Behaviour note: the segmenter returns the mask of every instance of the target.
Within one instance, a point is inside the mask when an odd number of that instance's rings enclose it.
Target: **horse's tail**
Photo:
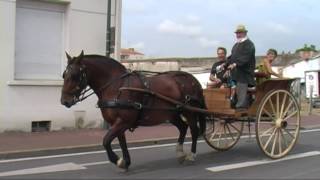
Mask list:
[[[206,130],[206,115],[203,113],[199,113],[198,119],[199,121],[199,133],[200,137],[202,134],[203,136]],[[202,94],[200,101],[200,108],[205,109],[207,109],[204,98],[204,97]]]

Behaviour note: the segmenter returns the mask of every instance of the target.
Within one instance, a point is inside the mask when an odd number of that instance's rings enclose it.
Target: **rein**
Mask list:
[[[128,72],[124,74],[119,77],[112,80],[108,82],[100,88],[99,89],[97,92],[91,92],[90,94],[86,95],[85,94],[91,90],[93,89],[91,88],[86,88],[80,93],[79,98],[74,102],[76,103],[80,102],[86,99],[96,93],[98,93],[103,90],[107,88],[113,83],[130,75],[134,72],[139,72],[153,75],[156,74],[161,74],[161,72],[147,71],[132,71]],[[82,77],[86,77],[86,75],[84,71]]]
[[[79,97],[77,101],[76,99],[76,103],[79,102],[80,102],[86,99],[96,93],[98,93],[107,88],[115,82],[128,76],[132,74],[132,72],[128,72],[124,74],[117,78],[113,79],[105,84],[101,87],[95,92],[91,92],[90,94],[86,95],[85,94],[91,90],[93,89],[91,88],[86,88],[81,92]]]

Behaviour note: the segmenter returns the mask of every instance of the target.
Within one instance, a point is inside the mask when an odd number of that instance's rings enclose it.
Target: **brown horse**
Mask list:
[[[104,138],[103,143],[110,161],[119,167],[127,170],[131,162],[126,142],[125,131],[129,129],[133,129],[139,126],[152,126],[168,121],[177,127],[180,133],[177,146],[177,156],[181,163],[185,160],[194,161],[196,150],[196,146],[198,135],[203,133],[205,129],[205,115],[187,110],[184,106],[191,106],[206,109],[202,88],[198,81],[190,73],[175,71],[160,73],[151,76],[146,76],[141,73],[135,71],[131,72],[118,62],[110,58],[97,55],[84,55],[83,50],[78,57],[70,57],[67,53],[68,64],[63,75],[64,81],[61,98],[61,103],[69,108],[92,94],[85,96],[87,92],[86,87],[89,86],[99,98],[98,104],[101,110],[103,118],[111,127]],[[183,151],[183,146],[188,126],[190,127],[192,138],[192,142],[191,153],[185,154]],[[123,158],[119,158],[112,149],[111,143],[117,136],[123,154]]]

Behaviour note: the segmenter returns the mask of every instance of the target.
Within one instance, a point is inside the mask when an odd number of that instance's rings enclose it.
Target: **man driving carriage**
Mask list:
[[[234,107],[239,110],[247,109],[249,105],[247,95],[248,87],[255,86],[254,72],[256,59],[255,58],[255,47],[252,41],[248,38],[247,33],[248,32],[244,25],[239,25],[235,32],[237,41],[233,47],[229,58],[228,63],[229,64],[228,69],[232,70],[231,77],[236,83],[237,104]]]

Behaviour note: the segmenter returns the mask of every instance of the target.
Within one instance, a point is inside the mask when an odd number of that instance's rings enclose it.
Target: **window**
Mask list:
[[[15,61],[15,80],[34,80],[38,79],[43,80],[56,80],[61,79],[62,63],[64,48],[64,15],[66,6],[62,4],[47,3],[38,1],[24,0],[17,0],[16,19]]]

